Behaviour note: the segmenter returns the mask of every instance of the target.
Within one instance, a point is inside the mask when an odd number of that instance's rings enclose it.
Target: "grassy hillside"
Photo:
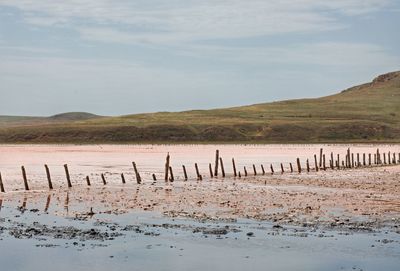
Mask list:
[[[85,113],[83,118],[68,114],[63,114],[64,117],[34,118],[26,119],[21,117],[5,118],[0,117],[0,142],[6,143],[17,142],[64,142],[87,143],[110,142],[120,143],[127,142],[265,142],[400,142],[400,71],[379,76],[369,83],[351,88],[334,95],[320,98],[293,100],[222,109],[208,110],[198,110],[172,113],[166,112],[131,115],[116,117],[101,117]]]

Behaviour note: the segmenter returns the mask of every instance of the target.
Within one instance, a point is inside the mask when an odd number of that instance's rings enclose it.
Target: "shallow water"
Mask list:
[[[326,154],[338,153],[343,157],[349,145],[99,145],[85,146],[63,145],[0,145],[0,168],[7,193],[0,194],[0,270],[101,270],[329,270],[397,270],[400,265],[399,202],[396,178],[400,175],[398,167],[392,167],[363,170],[333,171],[305,174],[268,175],[238,179],[232,178],[231,157],[235,158],[238,170],[246,166],[251,173],[252,164],[262,165],[268,170],[271,163],[277,168],[284,162],[285,168],[298,157],[304,162],[323,148]],[[195,182],[194,163],[198,163],[202,174],[208,175],[208,164],[213,163],[216,148],[223,157],[228,178]],[[158,180],[163,179],[165,156],[169,152],[176,179],[182,180],[181,164],[186,164],[190,180],[171,183],[151,182],[151,174],[156,173]],[[400,152],[400,145],[350,145],[354,153],[374,153],[378,147],[382,152]],[[32,191],[23,191],[20,165],[25,166]],[[293,221],[288,225],[242,218],[247,217],[257,218],[261,214],[271,214],[269,221]],[[132,161],[136,162],[145,183],[139,186],[134,181]],[[48,192],[44,163],[49,165],[55,189]],[[73,187],[67,190],[63,166],[66,162],[69,166]],[[108,184],[103,186],[99,177],[99,173],[105,173]],[[326,226],[335,221],[343,222],[344,228]],[[92,187],[86,187],[84,179],[86,175],[91,176]],[[179,218],[166,217],[161,213],[173,211]],[[127,176],[127,185],[121,185],[120,172]],[[367,227],[357,222],[370,221]],[[302,227],[304,220],[311,226]],[[94,237],[90,233],[92,228],[95,232]],[[187,214],[189,218],[180,218]]]
[[[35,206],[22,212],[14,203],[8,202],[2,209],[0,226],[5,228],[0,235],[0,254],[1,270],[49,270],[56,269],[60,271],[71,270],[267,270],[397,270],[400,263],[400,235],[392,232],[367,232],[363,233],[313,230],[291,226],[275,227],[272,223],[247,220],[212,222],[208,221],[202,222],[184,219],[171,219],[152,212],[132,212],[120,215],[110,214],[96,214],[92,217],[83,220],[69,217],[58,216],[35,210]],[[23,237],[17,239],[9,234],[10,229],[35,228],[37,224],[53,227],[71,226],[80,230],[96,229],[103,232],[124,234],[111,240],[100,241],[82,238],[58,238],[50,234],[38,234],[31,237]],[[227,229],[226,233],[212,234],[221,229]],[[123,230],[127,225],[130,230]]]
[[[245,165],[249,173],[253,173],[252,164],[256,165],[258,172],[262,172],[259,166],[264,165],[265,170],[269,172],[271,163],[278,173],[280,169],[280,163],[283,163],[285,170],[289,171],[289,162],[296,168],[296,158],[300,157],[304,169],[307,158],[314,166],[314,153],[319,157],[319,151],[322,147],[326,156],[326,163],[329,164],[330,152],[334,153],[334,159],[337,159],[337,153],[343,159],[349,146],[354,153],[360,153],[360,160],[363,153],[375,153],[378,147],[381,153],[395,152],[397,156],[400,151],[400,145],[330,145],[309,144],[311,145],[0,145],[0,171],[6,186],[18,184],[22,188],[21,166],[24,165],[30,182],[46,187],[47,182],[44,164],[49,166],[55,185],[65,185],[65,175],[63,165],[68,163],[72,183],[85,183],[84,178],[88,175],[95,178],[95,182],[101,182],[98,174],[105,173],[109,183],[121,183],[120,173],[124,173],[128,179],[135,179],[131,162],[135,161],[143,179],[152,180],[151,174],[155,173],[158,179],[163,179],[164,166],[166,154],[169,152],[171,156],[171,163],[176,179],[183,179],[182,165],[186,166],[189,178],[196,179],[194,164],[198,163],[201,175],[209,176],[209,163],[213,164],[215,159],[215,150],[219,149],[228,176],[233,174],[231,158],[235,158],[237,170],[242,172]]]

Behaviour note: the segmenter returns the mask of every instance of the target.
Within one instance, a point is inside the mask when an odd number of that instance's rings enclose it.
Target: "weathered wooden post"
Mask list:
[[[25,190],[29,190],[28,180],[27,179],[26,172],[24,166],[21,167],[23,177]]]
[[[238,174],[238,178],[241,178],[241,172],[239,170]]]
[[[300,159],[298,157],[297,160],[298,173],[301,173],[302,170],[301,167]]]
[[[86,181],[88,186],[91,186],[90,180],[88,175],[87,177],[86,175]]]
[[[104,185],[108,184],[107,183],[105,177],[103,173],[101,173],[101,176],[103,184]]]
[[[232,158],[232,163],[233,167],[234,177],[237,177],[237,174],[235,162],[234,158]]]
[[[317,157],[314,153],[315,167],[316,172],[320,171],[319,170],[317,161]]]
[[[386,153],[383,153],[384,162],[382,162],[386,165],[387,164],[386,159]]]
[[[215,161],[215,169],[214,173],[215,177],[218,177],[218,171],[219,155],[219,150],[216,150]]]
[[[357,155],[357,167],[360,167],[360,156],[358,152]]]
[[[367,154],[363,153],[363,166],[366,166],[366,155]]]
[[[319,164],[320,169],[322,166],[323,154],[323,150],[324,149],[320,148],[320,151]]]
[[[391,162],[391,153],[389,150],[388,155],[388,163],[390,166]]]
[[[350,148],[348,148],[347,151],[347,159],[346,163],[348,168],[351,168],[351,159]]]
[[[174,181],[174,176],[173,171],[171,165],[169,168],[170,176],[169,180],[172,182]]]
[[[165,166],[165,182],[168,182],[169,178],[169,172],[170,162],[170,158],[169,151],[167,154]]]
[[[340,169],[340,154],[337,154],[337,169]]]
[[[371,159],[371,153],[369,153],[368,156],[368,164],[370,167],[372,162]]]
[[[49,169],[47,165],[48,164],[43,165],[45,166],[46,173],[48,182],[49,189],[52,190],[53,188],[51,177]]]
[[[396,159],[396,155],[397,154],[393,153],[393,164],[397,164]]]
[[[125,177],[123,173],[121,173],[121,179],[123,184],[127,183],[126,182]]]
[[[68,166],[67,164],[64,164],[64,167],[67,181],[68,187],[71,188],[72,186],[69,173]]]
[[[184,174],[184,178],[186,182],[188,179],[186,168],[183,164],[182,166],[183,172]]]
[[[374,164],[376,165],[378,163],[377,160],[377,154],[374,154]]]
[[[213,178],[214,176],[213,175],[213,171],[211,163],[209,163],[209,169],[210,177]]]
[[[248,174],[247,171],[246,167],[244,165],[244,172],[246,178]]]
[[[285,173],[284,172],[284,168],[282,163],[280,163],[281,169],[281,174]]]
[[[271,171],[271,175],[275,174],[274,173],[274,169],[272,163],[270,166]]]
[[[292,174],[293,172],[293,167],[291,162],[290,164],[290,170]]]
[[[324,153],[323,156],[323,170],[326,171],[326,158]]]
[[[309,159],[308,160],[307,158],[306,163],[307,172],[310,172],[310,168]]]
[[[378,148],[376,153],[377,159],[377,164],[381,164],[383,162],[381,160],[379,148]]]
[[[220,164],[222,177],[225,178],[225,173],[223,161],[222,157],[220,157]]]
[[[262,175],[265,175],[265,170],[263,165],[261,164]]]
[[[0,173],[0,192],[5,193],[4,185],[3,182],[1,172]]]
[[[135,173],[137,184],[141,184],[142,180],[137,168],[136,164],[137,163],[133,162],[132,163]]]
[[[351,167],[354,168],[355,166],[354,153],[351,153]]]
[[[258,175],[257,174],[256,168],[254,164],[253,163],[253,168],[254,176]]]
[[[335,164],[334,159],[334,155],[332,151],[331,154],[331,168],[333,171],[334,167],[334,162]]]
[[[156,175],[153,173],[152,175],[153,181],[157,181]]]
[[[195,163],[195,171],[196,169],[197,180],[201,180],[202,179],[200,174],[199,171],[197,163]]]

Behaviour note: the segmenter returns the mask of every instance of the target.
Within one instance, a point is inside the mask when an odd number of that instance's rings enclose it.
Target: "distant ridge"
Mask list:
[[[54,115],[49,117],[49,119],[58,120],[69,120],[67,121],[76,120],[85,120],[97,118],[100,118],[101,116],[85,112],[66,112],[68,113],[63,113]]]
[[[336,143],[359,142],[400,142],[400,72],[396,71],[378,76],[369,83],[349,88],[339,93],[321,98],[288,100],[270,103],[263,103],[245,106],[210,110],[195,110],[180,112],[163,112],[112,117],[105,117],[83,112],[71,112],[48,117],[20,117],[0,116],[0,143],[152,143],[213,142],[268,143],[306,143],[329,142]]]

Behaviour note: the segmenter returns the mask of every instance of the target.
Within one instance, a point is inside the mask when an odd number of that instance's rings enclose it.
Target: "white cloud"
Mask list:
[[[341,21],[335,17],[336,13],[343,15],[360,15],[375,11],[389,5],[391,1],[387,0],[338,0],[334,1],[318,0],[300,0],[296,1],[284,0],[267,1],[263,0],[211,0],[199,1],[189,0],[183,1],[139,0],[135,1],[117,0],[73,0],[65,1],[43,0],[0,0],[0,4],[17,8],[23,12],[27,23],[41,26],[64,25],[77,29],[85,39],[91,39],[104,42],[141,43],[174,43],[206,39],[231,38],[237,38],[284,33],[324,31],[343,27]]]

